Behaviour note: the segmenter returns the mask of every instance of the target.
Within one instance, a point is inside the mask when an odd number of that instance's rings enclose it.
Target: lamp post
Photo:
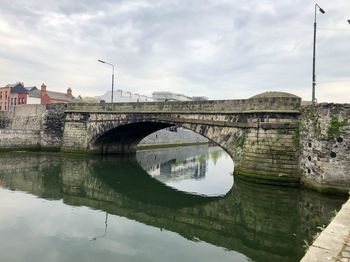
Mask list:
[[[111,99],[111,103],[113,103],[113,99],[114,87],[114,64],[104,61],[103,61],[99,59],[98,62],[99,62],[110,65],[111,67],[112,65],[112,90]]]
[[[312,104],[316,103],[315,102],[315,91],[316,81],[315,68],[316,56],[315,58],[316,48],[316,34],[317,24],[316,19],[317,9],[323,14],[325,14],[325,12],[316,2],[315,6],[314,23],[314,30],[313,47],[313,68],[312,85]]]
[[[325,12],[316,2],[315,6],[314,21],[314,31],[313,48],[313,68],[312,85],[312,104],[316,103],[315,102],[315,95],[316,77],[315,71],[316,57],[316,34],[317,24],[316,19],[317,9],[323,14],[325,14]]]

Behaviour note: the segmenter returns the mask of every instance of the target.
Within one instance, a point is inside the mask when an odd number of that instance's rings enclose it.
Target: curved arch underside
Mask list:
[[[105,132],[98,136],[90,142],[89,147],[92,150],[103,154],[124,153],[135,153],[137,144],[145,137],[159,130],[172,126],[171,124],[160,123],[156,122],[137,122],[135,123],[131,123],[119,125]]]
[[[145,121],[147,122],[133,122],[125,124],[119,124],[113,128],[109,126],[107,131],[102,131],[101,128],[88,145],[89,150],[103,154],[116,154],[135,153],[137,145],[143,138],[157,131],[175,125],[171,123]],[[242,130],[235,128],[226,128],[197,124],[192,124],[184,123],[176,126],[190,130],[207,138],[212,142],[222,147],[233,159],[237,159],[241,152],[241,148],[237,146],[237,142],[242,136]]]

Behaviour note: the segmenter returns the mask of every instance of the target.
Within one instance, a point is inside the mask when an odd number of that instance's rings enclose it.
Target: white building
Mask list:
[[[152,96],[155,102],[156,101],[160,102],[163,101],[190,101],[193,99],[190,97],[186,96],[182,94],[175,93],[167,91],[161,91],[159,92],[154,92],[153,91]]]
[[[28,90],[27,104],[41,104],[41,92],[38,88],[34,86],[35,87],[23,87]]]
[[[114,91],[113,102],[117,103],[128,102],[150,102],[154,101],[152,97],[150,97],[143,95],[138,94],[134,94],[130,92],[121,90],[120,89],[116,91]],[[111,102],[111,96],[112,92],[110,90],[103,95],[98,97],[99,100],[103,100],[108,103]]]

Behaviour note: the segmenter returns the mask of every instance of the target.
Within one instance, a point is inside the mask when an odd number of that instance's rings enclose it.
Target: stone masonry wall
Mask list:
[[[59,150],[62,142],[64,123],[64,112],[67,106],[63,104],[53,104],[51,105],[28,105],[16,106],[11,111],[0,114],[0,149],[24,149],[29,148],[54,149]]]
[[[324,103],[314,106],[306,106],[301,109],[300,132],[302,148],[300,157],[300,161],[302,181],[306,185],[322,191],[340,191],[347,192],[350,188],[350,104],[343,104]]]
[[[22,150],[27,148],[40,147],[40,131],[36,130],[18,130],[4,129],[0,129],[0,150],[2,151],[8,149],[12,149],[14,146],[18,148],[18,150]]]
[[[282,111],[290,112],[293,110],[298,111],[300,106],[300,97],[292,96],[281,97],[259,97],[247,99],[233,100],[219,100],[197,101],[188,101],[166,102],[163,103],[159,102],[145,102],[104,104],[106,103],[72,103],[68,104],[67,111],[70,112],[97,112],[134,113],[140,113],[161,112],[165,113],[169,112],[174,113],[178,112],[181,113],[218,113],[227,112],[231,113],[254,112],[260,111],[263,112],[275,111],[284,112]]]
[[[5,113],[5,112],[0,111],[0,129],[5,129],[7,127],[8,123],[8,119]]]

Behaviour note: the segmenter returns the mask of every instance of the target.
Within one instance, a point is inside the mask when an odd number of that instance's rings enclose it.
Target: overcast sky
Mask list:
[[[39,86],[44,82],[50,90],[65,92],[68,86],[72,87],[74,95],[90,96],[104,94],[111,86],[111,67],[97,62],[97,58],[116,64],[116,77],[115,88],[147,95],[155,91],[171,91],[193,96],[203,95],[213,99],[231,99],[246,98],[265,91],[282,91],[294,93],[309,101],[311,96],[313,26],[314,1],[308,0],[191,0],[126,0],[89,0],[83,1],[61,0],[0,0],[0,86],[22,80],[26,86]],[[317,85],[316,96],[319,101],[350,102],[350,26],[346,20],[350,18],[350,0],[319,0],[319,4],[327,13],[323,15],[318,12],[317,57]]]

